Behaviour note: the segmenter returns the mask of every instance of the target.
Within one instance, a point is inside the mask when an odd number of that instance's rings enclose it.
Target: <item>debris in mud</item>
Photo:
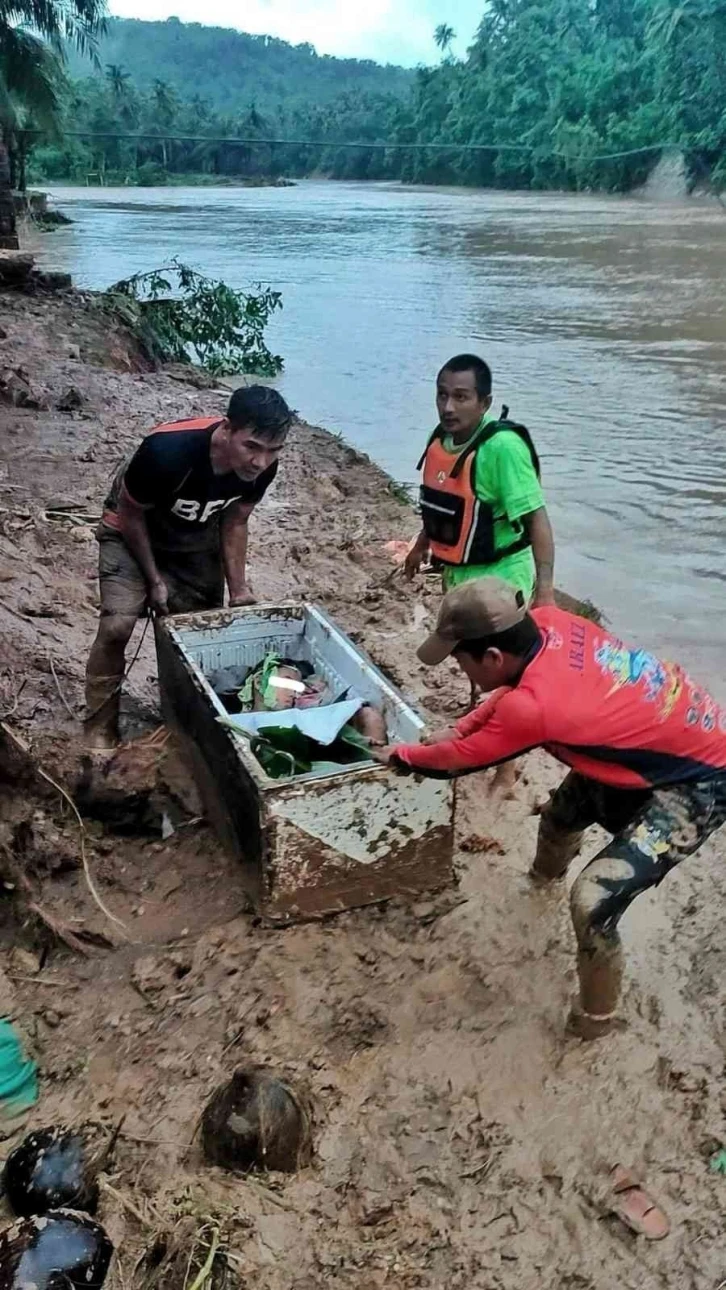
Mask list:
[[[16,1013],[14,989],[4,972],[0,972],[0,998],[2,1014],[0,1021],[0,1110],[3,1116],[11,1118],[26,1111],[37,1101],[38,1095],[37,1063],[26,1055],[24,1043],[17,1029],[10,1020]]]
[[[106,1153],[94,1152],[85,1134],[77,1129],[54,1127],[30,1132],[9,1156],[3,1170],[3,1187],[13,1212],[20,1217],[44,1214],[50,1210],[65,1208],[94,1213],[98,1204],[99,1191],[97,1177],[99,1165]]]
[[[13,827],[11,847],[13,853],[23,864],[25,869],[37,873],[59,874],[72,871],[80,867],[81,863],[79,852],[77,831],[70,837],[61,831],[45,810],[36,809],[29,818],[23,818]]]
[[[113,1252],[113,1246],[102,1226],[87,1216],[68,1209],[60,1209],[43,1216],[23,1219],[0,1235],[0,1290],[55,1290],[61,1286],[87,1290],[99,1290],[105,1280]]]
[[[14,286],[26,282],[34,268],[35,258],[31,253],[8,249],[1,249],[0,254],[0,286],[10,285]]]
[[[499,855],[505,855],[505,849],[497,839],[483,834],[471,833],[459,841],[459,847],[462,852],[469,853],[487,853],[492,852]]]
[[[255,1169],[294,1172],[309,1163],[311,1152],[311,1132],[310,1115],[304,1100],[289,1085],[262,1069],[240,1069],[234,1073],[231,1080],[214,1093],[203,1113],[201,1127],[201,1137],[204,1154],[208,1162],[238,1172],[247,1172]]]
[[[36,270],[31,276],[31,285],[46,291],[55,292],[68,291],[72,290],[72,274],[63,271],[45,270]]]
[[[80,773],[74,786],[75,798],[79,809],[90,818],[100,821],[119,835],[164,836],[166,819],[171,826],[171,832],[182,823],[201,814],[201,806],[193,783],[178,764],[173,749],[168,748],[169,734],[163,726],[151,734],[123,744],[109,756],[93,757],[87,754],[81,760]]]
[[[25,407],[31,409],[40,409],[42,405],[40,399],[31,386],[28,375],[23,368],[19,367],[15,369],[4,369],[0,374],[0,399],[13,407]]]
[[[84,405],[85,400],[79,390],[75,386],[71,386],[65,392],[55,405],[56,410],[63,412],[71,412],[80,410]]]
[[[223,1239],[218,1228],[210,1222],[199,1228],[198,1221],[187,1215],[177,1223],[171,1232],[158,1235],[143,1256],[139,1266],[142,1285],[149,1290],[178,1290],[182,1287],[192,1285],[204,1286],[204,1290],[236,1290],[242,1283],[232,1276]]]

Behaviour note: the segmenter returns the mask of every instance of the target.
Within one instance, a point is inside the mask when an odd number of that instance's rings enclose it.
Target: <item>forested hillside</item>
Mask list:
[[[419,73],[399,139],[507,146],[493,152],[412,153],[404,157],[397,171],[407,179],[518,186],[627,188],[645,178],[658,153],[595,158],[671,142],[685,150],[692,177],[702,179],[710,173],[718,184],[726,180],[726,0],[490,0],[467,59],[461,63],[445,57],[440,67]]]
[[[326,103],[346,90],[368,93],[408,94],[415,74],[400,67],[383,67],[370,60],[341,59],[317,54],[312,45],[293,45],[270,36],[252,35],[229,29],[184,23],[174,18],[159,22],[112,18],[97,50],[102,70],[112,65],[129,72],[137,89],[148,92],[158,80],[170,85],[185,100],[198,95],[219,111],[233,113],[253,103],[263,112],[304,102]],[[90,61],[69,49],[70,75],[79,80],[92,73]]]
[[[159,182],[192,173],[212,177],[325,173],[333,176],[522,187],[600,188],[623,191],[644,180],[666,144],[684,151],[690,179],[722,186],[726,178],[726,0],[490,0],[467,58],[458,61],[448,53],[454,32],[444,24],[435,34],[441,53],[439,65],[410,73],[398,68],[317,56],[311,47],[177,22],[147,23],[114,20],[101,46],[101,65],[96,74],[78,81],[65,93],[62,128],[109,137],[44,144],[34,149],[34,178],[79,178],[98,172],[117,182]],[[296,140],[289,146],[219,142],[231,138]]]

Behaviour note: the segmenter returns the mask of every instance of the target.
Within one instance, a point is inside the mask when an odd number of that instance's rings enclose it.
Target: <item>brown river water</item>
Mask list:
[[[437,367],[455,351],[474,349],[488,359],[495,373],[495,397],[531,428],[542,456],[544,481],[558,541],[558,582],[573,594],[593,599],[622,634],[684,663],[726,700],[722,617],[726,598],[723,519],[726,500],[726,300],[722,284],[726,263],[726,212],[715,202],[673,204],[598,196],[503,193],[309,181],[288,189],[55,189],[56,202],[76,223],[43,239],[42,259],[47,265],[71,270],[78,285],[99,288],[175,256],[238,287],[261,281],[283,292],[284,309],[269,328],[269,342],[286,360],[279,388],[306,419],[338,432],[401,480],[411,481],[424,439],[434,422],[433,383]]]

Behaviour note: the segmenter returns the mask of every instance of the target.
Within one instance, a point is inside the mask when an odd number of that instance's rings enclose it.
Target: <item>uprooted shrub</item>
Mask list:
[[[263,376],[274,376],[282,369],[283,359],[269,350],[264,338],[265,329],[272,314],[282,307],[282,294],[258,283],[257,292],[246,292],[204,275],[175,259],[168,266],[136,274],[113,285],[105,294],[108,304],[134,331],[151,357],[158,362],[196,362],[214,374],[252,373]]]

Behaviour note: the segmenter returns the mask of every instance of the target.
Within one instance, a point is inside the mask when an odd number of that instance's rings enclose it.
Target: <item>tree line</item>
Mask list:
[[[100,61],[90,75],[61,83],[54,67],[55,137],[46,110],[30,100],[10,137],[15,180],[61,180],[157,183],[193,176],[209,180],[326,174],[332,177],[511,187],[627,190],[645,180],[665,144],[683,150],[691,180],[723,186],[726,174],[726,0],[489,0],[471,47],[463,59],[452,56],[453,29],[444,23],[433,34],[439,62],[411,74],[362,62],[353,76],[349,60],[321,59],[324,75],[316,89],[314,50],[254,37],[258,70],[271,58],[275,68],[220,98],[209,90],[209,77],[174,79],[182,46],[214,31],[178,23],[128,24],[137,34],[153,29],[155,58],[138,64]],[[170,53],[163,57],[163,30],[170,33]],[[122,34],[127,24],[115,19],[111,27]],[[222,40],[219,57],[231,57]],[[223,142],[244,137],[246,145]]]
[[[449,27],[439,27],[436,38],[443,52],[440,66],[419,71],[398,135],[410,141],[453,143],[451,152],[405,154],[397,168],[398,177],[412,181],[451,182],[516,187],[628,190],[646,179],[662,144],[673,144],[684,152],[691,181],[708,179],[720,188],[726,179],[726,0],[490,0],[467,57],[459,62],[448,54],[453,34]],[[501,145],[495,151],[457,152],[455,144]]]
[[[157,77],[147,89],[138,86],[131,72],[122,65],[106,64],[102,75],[85,78],[69,86],[56,136],[19,135],[14,168],[19,180],[24,170],[32,182],[67,180],[111,184],[162,184],[167,182],[295,177],[315,173],[365,175],[368,154],[363,150],[363,167],[328,144],[330,140],[376,141],[378,129],[398,103],[396,96],[352,87],[323,103],[294,99],[264,110],[253,100],[221,111],[203,93],[180,94],[171,82]],[[269,139],[300,140],[294,145],[269,144]],[[237,138],[251,141],[244,146],[224,141]]]

